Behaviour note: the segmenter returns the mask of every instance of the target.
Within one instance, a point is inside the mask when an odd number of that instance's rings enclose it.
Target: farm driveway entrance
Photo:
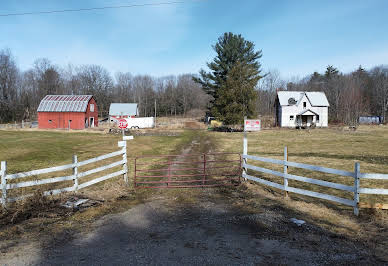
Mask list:
[[[210,153],[206,154],[194,154],[171,155],[149,156],[143,156],[135,158],[134,184],[135,188],[173,188],[196,187],[204,187],[227,186],[239,184],[241,175],[241,155],[237,153]]]

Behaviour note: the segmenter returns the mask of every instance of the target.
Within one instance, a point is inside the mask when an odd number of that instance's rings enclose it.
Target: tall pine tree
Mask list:
[[[213,61],[207,64],[210,72],[201,69],[198,77],[194,78],[195,81],[201,84],[204,91],[212,97],[210,109],[212,115],[227,124],[235,124],[243,121],[244,116],[251,117],[256,116],[254,103],[257,101],[257,94],[255,88],[260,78],[261,66],[258,60],[262,55],[262,51],[255,51],[253,43],[244,39],[241,35],[236,35],[232,33],[224,33],[224,35],[218,38],[218,42],[212,47],[217,54]]]

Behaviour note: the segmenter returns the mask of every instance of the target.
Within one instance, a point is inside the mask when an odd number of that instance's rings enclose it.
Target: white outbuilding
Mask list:
[[[109,118],[110,122],[116,122],[121,118],[134,118],[138,116],[139,114],[138,108],[138,104],[136,103],[111,103],[109,111]]]
[[[281,127],[291,127],[295,128],[304,127],[310,127],[314,125],[318,127],[328,127],[328,111],[329,103],[324,92],[312,92],[290,91],[278,91],[275,103],[276,111],[276,124]]]

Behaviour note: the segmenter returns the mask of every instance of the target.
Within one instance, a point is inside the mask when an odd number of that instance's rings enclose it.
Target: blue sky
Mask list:
[[[158,76],[183,73],[195,73],[215,56],[212,46],[223,32],[241,33],[245,39],[255,42],[256,48],[263,51],[261,62],[264,70],[275,69],[279,70],[283,78],[302,77],[315,71],[323,72],[327,65],[334,65],[345,73],[354,70],[360,64],[366,68],[388,63],[388,1],[384,0],[321,1],[317,0],[236,1],[208,0],[186,1],[182,4],[149,7],[141,7],[84,12],[38,15],[0,17],[0,49],[10,48],[22,70],[28,69],[36,58],[46,57],[59,66],[64,66],[71,62],[76,65],[85,64],[98,64],[104,66],[113,74],[117,71]],[[0,0],[0,14],[9,13],[106,6],[165,2],[169,0],[132,1],[118,0],[85,0],[81,1],[73,0],[33,0]]]

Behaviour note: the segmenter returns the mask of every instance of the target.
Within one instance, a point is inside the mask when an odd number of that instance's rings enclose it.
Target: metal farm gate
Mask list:
[[[135,157],[134,184],[135,188],[175,188],[198,187],[208,187],[238,185],[240,183],[242,158],[240,154],[236,153],[210,153],[206,154],[163,155],[153,156],[155,155]]]

